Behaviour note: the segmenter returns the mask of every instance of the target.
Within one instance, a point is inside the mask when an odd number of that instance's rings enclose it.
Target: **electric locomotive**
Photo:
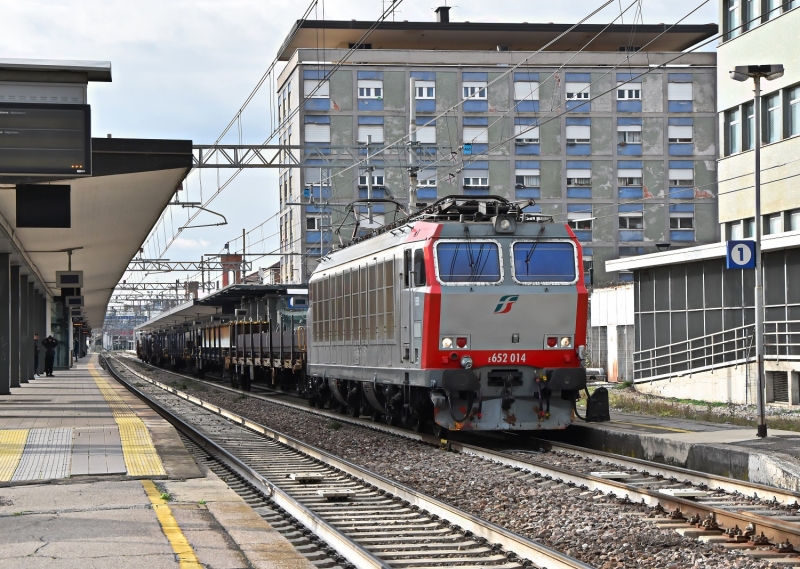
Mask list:
[[[575,418],[575,402],[586,387],[586,372],[583,366],[589,298],[584,281],[580,242],[566,224],[553,222],[552,218],[522,211],[531,202],[517,203],[495,196],[480,197],[450,196],[352,242],[324,257],[310,279],[306,384],[305,392],[313,405],[335,407],[354,415],[368,414],[420,430],[431,423],[438,435],[450,430],[529,430],[566,428]]]

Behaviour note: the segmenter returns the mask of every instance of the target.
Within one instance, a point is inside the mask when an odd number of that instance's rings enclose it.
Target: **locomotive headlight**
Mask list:
[[[471,369],[473,365],[473,361],[471,357],[469,356],[463,356],[460,361],[462,368],[467,369]]]
[[[560,339],[560,346],[563,348],[569,348],[571,345],[571,338],[565,336]]]
[[[453,342],[452,338],[446,337],[442,339],[442,348],[444,349],[448,349],[452,347],[453,343]]]
[[[511,225],[510,221],[507,219],[502,219],[499,224],[499,228],[503,230],[507,230],[510,229]]]

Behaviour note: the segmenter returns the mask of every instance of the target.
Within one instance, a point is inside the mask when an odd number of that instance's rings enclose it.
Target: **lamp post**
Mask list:
[[[767,427],[765,419],[765,382],[763,332],[764,325],[763,280],[763,268],[761,250],[761,238],[762,230],[760,189],[760,150],[762,138],[761,127],[761,103],[760,80],[763,78],[769,81],[783,76],[784,70],[781,64],[775,65],[759,65],[737,66],[729,73],[732,79],[743,82],[750,78],[754,79],[754,137],[755,163],[754,178],[755,200],[755,269],[756,273],[755,286],[755,351],[757,367],[757,393],[758,419],[757,436],[763,438],[767,436]]]

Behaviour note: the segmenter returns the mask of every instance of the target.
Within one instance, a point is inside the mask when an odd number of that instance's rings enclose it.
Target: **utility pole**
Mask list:
[[[245,257],[246,247],[246,231],[244,227],[242,230],[242,239],[243,243],[242,250],[242,254],[241,277],[241,283],[245,285],[246,277],[246,261]]]
[[[409,145],[410,149],[409,166],[409,214],[413,214],[416,207],[417,175],[419,169],[417,163],[417,137],[416,132],[417,128],[416,121],[416,80],[412,77],[410,80],[410,96],[409,107],[410,111],[409,120],[409,132],[410,138]]]
[[[374,168],[371,164],[371,151],[372,135],[367,135],[367,156],[366,160],[367,180],[367,198],[371,200],[373,196],[373,174]],[[367,211],[368,209],[368,220],[371,228],[373,221],[373,212],[371,204],[368,201]]]

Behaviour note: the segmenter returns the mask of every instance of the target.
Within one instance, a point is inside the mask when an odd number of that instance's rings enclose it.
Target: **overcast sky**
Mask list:
[[[93,136],[190,139],[197,143],[213,143],[272,61],[287,32],[308,6],[308,0],[220,0],[215,1],[159,0],[27,0],[19,2],[3,1],[3,58],[107,60],[112,62],[113,82],[89,84]],[[249,172],[237,179],[211,206],[228,218],[229,226],[185,231],[166,257],[173,259],[197,259],[202,253],[219,251],[224,243],[277,212],[278,198],[276,176],[270,172]],[[506,0],[501,3],[460,0],[451,12],[451,20],[574,23],[604,3],[598,0]],[[339,19],[374,20],[380,16],[385,0],[328,0],[323,7],[322,0],[312,18]],[[645,24],[673,23],[701,4],[704,0],[642,0],[642,13]],[[267,84],[242,122],[244,143],[261,143],[268,133],[266,98],[269,93]],[[397,9],[396,20],[433,21],[436,2],[403,0]],[[684,23],[717,23],[718,1],[709,0]],[[590,21],[607,24],[632,0],[618,0]],[[203,176],[204,198],[217,183],[214,172],[206,171]],[[198,199],[198,174],[191,174],[189,198]],[[276,221],[265,227],[263,238],[277,230]],[[176,223],[187,215],[185,210],[175,210]],[[213,223],[213,217],[204,215],[196,223]],[[277,245],[276,237],[265,242],[269,251]],[[634,10],[627,11],[624,22],[632,23]]]

